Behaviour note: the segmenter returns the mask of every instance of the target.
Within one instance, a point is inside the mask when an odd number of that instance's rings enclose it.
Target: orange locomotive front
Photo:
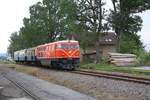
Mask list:
[[[79,67],[80,59],[80,52],[79,43],[78,41],[70,40],[66,40],[64,41],[60,41],[47,44],[38,46],[36,49],[36,54],[37,60],[39,60],[40,61],[42,65],[57,67],[64,69],[75,69]]]

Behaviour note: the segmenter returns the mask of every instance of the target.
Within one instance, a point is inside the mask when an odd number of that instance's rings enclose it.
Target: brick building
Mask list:
[[[100,51],[101,55],[100,53],[102,59],[107,59],[108,57],[108,53],[111,52],[115,53],[117,50],[116,48],[117,38],[116,34],[113,32],[106,32],[108,33],[104,33],[104,34],[101,38],[100,36],[99,43],[100,47]],[[92,42],[89,44],[87,48],[83,50],[81,47],[81,61],[86,62],[95,62],[96,54],[95,44],[94,43],[95,43],[94,40],[92,44]],[[79,35],[77,34],[72,34],[72,38],[78,40],[79,40]]]

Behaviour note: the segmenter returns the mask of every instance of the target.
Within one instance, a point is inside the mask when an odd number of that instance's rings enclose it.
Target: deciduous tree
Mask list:
[[[79,24],[82,25],[83,33],[87,32],[86,33],[88,34],[91,33],[93,34],[92,37],[89,38],[92,39],[95,44],[96,52],[96,63],[99,63],[100,61],[100,52],[99,39],[101,34],[103,33],[104,29],[103,24],[105,13],[104,14],[105,10],[104,11],[103,6],[106,4],[101,0],[76,0],[77,8],[78,19],[77,19]]]
[[[111,8],[111,13],[108,20],[110,22],[111,26],[115,31],[118,37],[117,47],[118,51],[119,52],[120,52],[121,42],[120,42],[122,38],[122,34],[123,35],[127,33],[134,34],[141,30],[142,26],[142,20],[140,16],[136,15],[137,13],[142,12],[150,8],[150,1],[148,0],[112,0],[113,7],[113,11]]]

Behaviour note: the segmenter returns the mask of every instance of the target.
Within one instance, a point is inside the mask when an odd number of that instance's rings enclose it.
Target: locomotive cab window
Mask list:
[[[58,44],[57,47],[57,49],[79,49],[79,44]]]

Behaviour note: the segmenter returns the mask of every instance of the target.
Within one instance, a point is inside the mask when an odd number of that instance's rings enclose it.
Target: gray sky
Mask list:
[[[140,14],[141,18],[142,16],[143,22],[143,26],[141,32],[138,33],[141,35],[141,39],[145,46],[146,46],[146,50],[149,50],[150,52],[150,11],[146,11],[146,12]]]
[[[34,4],[39,1],[41,0],[1,0],[0,3],[0,53],[5,53],[7,52],[7,48],[9,44],[8,39],[9,41],[10,34],[16,31],[18,31],[23,24],[23,21],[22,21],[24,17],[28,17],[29,15],[29,6],[33,5]]]
[[[22,18],[23,19],[25,17],[29,17],[29,6],[33,5],[34,4],[39,1],[43,1],[41,0],[1,0],[0,3],[0,53],[5,53],[7,52],[7,48],[9,44],[9,40],[8,42],[11,33],[12,33],[19,30],[19,29],[23,24]],[[145,13],[139,15],[143,16],[142,17],[144,22],[143,23],[143,27],[141,32],[138,33],[141,35],[141,40],[145,43],[143,44],[148,45],[149,43],[149,46],[147,46],[147,50],[148,48],[150,51],[150,26],[149,28],[150,20],[149,18],[150,16],[150,11],[146,11]],[[109,0],[105,0],[107,1]]]

